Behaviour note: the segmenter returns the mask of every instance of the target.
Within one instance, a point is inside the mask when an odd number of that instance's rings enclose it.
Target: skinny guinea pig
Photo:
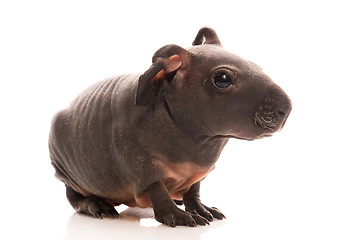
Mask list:
[[[156,220],[172,227],[179,225],[193,226],[209,224],[214,218],[223,219],[224,215],[216,208],[208,207],[201,202],[199,193],[201,181],[213,170],[223,148],[230,138],[253,140],[269,136],[278,131],[283,127],[290,112],[292,104],[287,94],[266,75],[259,66],[225,50],[222,46],[216,32],[209,28],[201,28],[198,33],[191,47],[185,49],[176,45],[167,45],[161,48],[154,54],[150,68],[142,74],[124,75],[101,81],[90,87],[75,99],[68,108],[57,113],[53,119],[49,139],[49,146],[51,162],[56,171],[55,176],[65,183],[67,199],[76,211],[100,218],[106,217],[117,218],[119,213],[113,207],[122,204],[144,208],[152,206]],[[185,212],[177,207],[176,203],[185,205]]]

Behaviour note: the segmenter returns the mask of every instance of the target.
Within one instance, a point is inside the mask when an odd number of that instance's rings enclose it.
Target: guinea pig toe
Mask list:
[[[89,201],[88,200],[87,212],[91,215],[93,216],[101,219],[106,218],[112,218],[114,219],[119,218],[119,214],[115,209],[115,208],[101,199],[97,198],[93,198],[95,199],[88,199]]]
[[[192,217],[198,226],[199,225],[203,226],[206,225],[210,225],[210,224],[208,220],[202,216],[198,214],[191,214]]]
[[[209,225],[209,222],[203,217],[197,214],[191,214],[180,209],[177,209],[177,210],[171,213],[166,214],[162,216],[156,214],[155,219],[156,217],[156,220],[171,227],[182,226],[196,227],[198,225],[204,226],[205,224]]]
[[[204,218],[208,221],[210,222],[213,221],[213,215],[203,207],[201,206],[199,207],[198,205],[197,209],[190,209],[186,207],[186,211],[192,214],[192,216],[194,215],[198,215]]]
[[[103,212],[101,214],[102,218],[110,218],[115,219],[119,218],[119,214],[113,207],[108,209],[103,209]]]
[[[215,207],[208,207],[204,205],[203,205],[205,209],[211,213],[213,217],[219,220],[226,219],[225,215],[218,209]]]

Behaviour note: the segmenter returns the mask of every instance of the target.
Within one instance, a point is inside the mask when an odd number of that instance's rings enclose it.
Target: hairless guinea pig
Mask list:
[[[206,224],[214,218],[223,219],[224,215],[216,208],[210,208],[201,203],[199,194],[200,182],[213,170],[221,152],[229,138],[252,140],[272,135],[283,127],[291,110],[291,101],[284,91],[265,74],[260,67],[223,49],[215,31],[209,28],[201,28],[197,35],[192,47],[185,49],[175,45],[167,45],[161,48],[154,54],[150,68],[142,74],[124,75],[104,80],[90,87],[75,99],[68,108],[57,113],[53,120],[49,140],[50,157],[56,170],[56,177],[65,183],[67,198],[76,211],[98,217],[117,217],[118,213],[114,207],[120,204],[145,208],[150,206],[154,208],[155,219],[170,226],[183,225],[193,226]],[[184,203],[186,211],[179,209],[175,203]]]

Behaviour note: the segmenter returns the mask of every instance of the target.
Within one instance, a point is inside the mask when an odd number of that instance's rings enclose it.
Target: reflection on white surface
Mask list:
[[[69,218],[68,223],[66,240],[85,239],[89,240],[96,239],[130,239],[134,240],[141,239],[173,239],[175,240],[180,239],[184,240],[185,236],[189,239],[201,239],[202,234],[212,229],[222,226],[225,221],[221,221],[215,220],[211,222],[211,226],[199,226],[195,228],[179,226],[172,228],[164,225],[156,221],[153,217],[153,209],[129,208],[122,212],[121,213],[121,219],[99,219],[76,213],[72,214]]]

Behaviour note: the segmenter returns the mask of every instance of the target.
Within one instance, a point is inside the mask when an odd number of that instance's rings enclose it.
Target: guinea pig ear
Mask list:
[[[193,46],[197,45],[208,44],[212,44],[220,46],[222,46],[222,45],[216,33],[213,29],[206,27],[200,29],[195,39],[192,44]]]
[[[190,56],[189,52],[182,48],[176,45],[166,45],[157,51],[154,55],[152,61],[153,63],[150,67],[144,74],[139,77],[137,92],[135,101],[137,105],[143,106],[152,104],[156,102],[159,98],[159,93],[160,87],[165,80],[170,81],[178,71],[185,71],[190,63]]]

